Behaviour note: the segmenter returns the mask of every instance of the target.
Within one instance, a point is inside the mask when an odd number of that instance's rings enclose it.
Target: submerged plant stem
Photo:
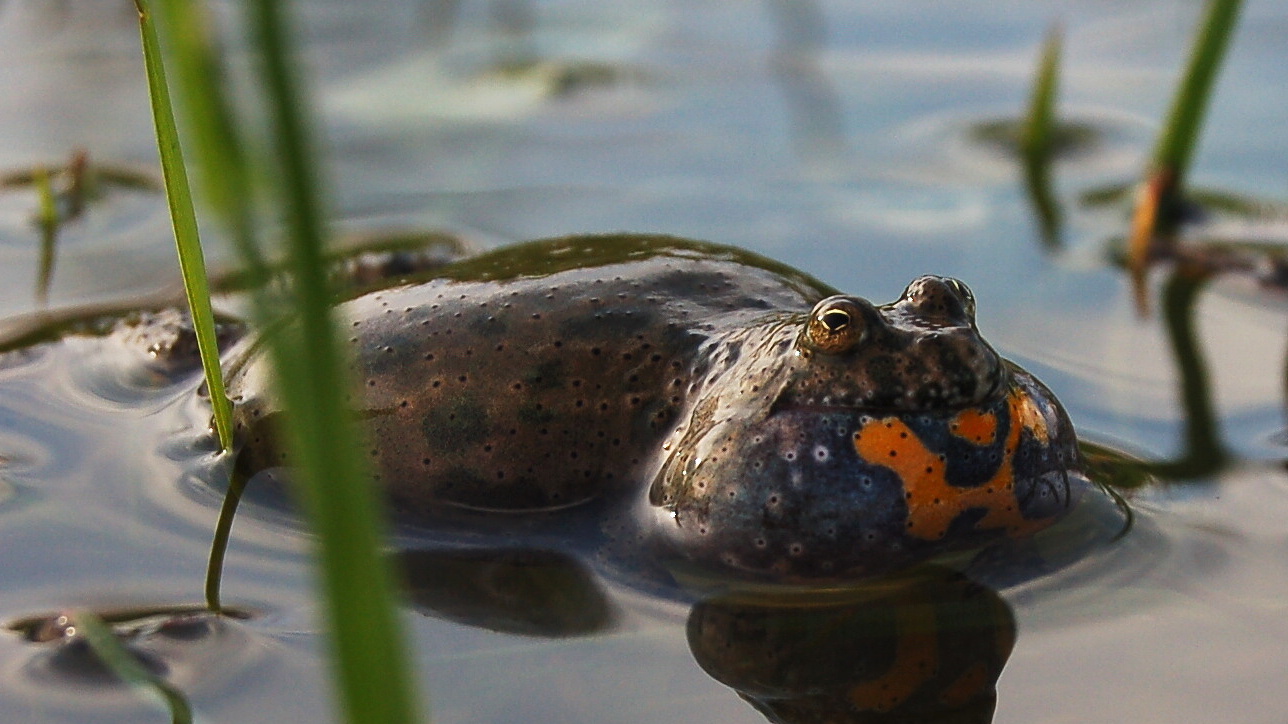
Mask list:
[[[1212,475],[1225,465],[1228,455],[1220,440],[1218,421],[1211,395],[1212,389],[1202,351],[1196,340],[1194,320],[1196,303],[1212,274],[1204,268],[1182,264],[1175,269],[1163,287],[1163,311],[1170,343],[1178,371],[1180,396],[1185,415],[1185,430],[1184,450],[1177,459],[1151,464],[1149,469],[1160,477],[1172,479],[1194,479]]]
[[[220,614],[223,610],[221,596],[222,571],[234,519],[247,483],[247,478],[235,470],[231,474],[228,489],[225,494],[213,537],[208,561],[205,585],[205,597],[208,609]]]

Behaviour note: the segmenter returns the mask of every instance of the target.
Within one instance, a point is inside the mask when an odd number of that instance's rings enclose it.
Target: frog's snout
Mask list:
[[[975,302],[974,295],[966,284],[955,278],[927,275],[913,280],[906,288],[894,305],[905,309],[928,322],[944,326],[973,326],[975,322]]]

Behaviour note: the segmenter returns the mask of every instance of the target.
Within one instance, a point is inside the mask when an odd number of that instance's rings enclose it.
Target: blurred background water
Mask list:
[[[1080,192],[1140,175],[1184,58],[1202,4],[1172,1],[930,2],[459,0],[298,1],[295,6],[338,230],[433,229],[485,246],[567,233],[619,230],[661,232],[734,244],[784,260],[841,289],[886,302],[921,273],[957,275],[974,288],[984,335],[1056,390],[1084,437],[1158,463],[1185,455],[1188,418],[1171,341],[1159,315],[1138,318],[1123,273],[1107,261],[1106,245],[1126,228],[1126,210],[1079,206]],[[1288,714],[1281,681],[1288,670],[1288,481],[1283,464],[1284,299],[1233,279],[1201,293],[1191,318],[1228,464],[1186,480],[1157,480],[1130,495],[1137,528],[1088,570],[1000,593],[1017,619],[1018,638],[998,687],[997,722],[1283,722]],[[200,418],[179,382],[124,396],[103,382],[106,353],[85,342],[38,350],[0,366],[0,620],[81,605],[117,608],[197,602],[218,499],[193,468],[184,425]],[[682,611],[614,590],[615,623],[604,635],[551,641],[496,633],[419,615],[410,627],[435,722],[762,721],[764,717],[700,669],[685,638]],[[157,164],[132,3],[95,0],[0,0],[0,173],[65,162],[80,148],[93,164],[147,173]],[[172,660],[172,676],[208,721],[311,721],[331,716],[322,646],[315,631],[305,535],[288,520],[254,511],[236,525],[224,595],[258,615],[205,632]],[[1282,73],[1288,5],[1249,0],[1213,102],[1192,182],[1257,198],[1288,198]],[[135,297],[173,286],[178,278],[164,200],[145,188],[103,184],[100,197],[63,229],[49,298],[54,307]],[[1065,214],[1056,249],[1044,243],[1015,158],[976,137],[979,124],[1020,114],[1047,27],[1060,21],[1065,37],[1060,116],[1095,127],[1096,137],[1057,163],[1053,181]],[[48,652],[11,636],[0,637],[0,717],[7,721],[139,721],[148,704],[49,661]],[[34,190],[0,187],[0,318],[32,313],[41,257]],[[235,71],[247,63],[234,37],[226,51]],[[232,257],[212,236],[212,265]],[[213,3],[222,21],[239,12],[235,4]]]

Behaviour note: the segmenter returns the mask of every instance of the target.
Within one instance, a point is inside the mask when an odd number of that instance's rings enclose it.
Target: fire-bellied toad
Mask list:
[[[339,316],[352,348],[359,388],[355,404],[366,425],[375,472],[398,517],[418,523],[447,518],[555,511],[593,501],[609,501],[637,526],[640,539],[691,562],[758,578],[790,580],[860,576],[891,570],[947,550],[1027,535],[1061,518],[1088,486],[1071,423],[1053,395],[1035,378],[998,355],[976,330],[973,294],[956,279],[927,276],[912,281],[898,300],[882,306],[836,292],[801,272],[745,251],[662,236],[620,235],[553,239],[507,248],[448,265],[429,281],[369,293],[340,305]],[[265,361],[252,353],[236,366],[231,382],[245,439],[241,460],[254,469],[281,463]]]

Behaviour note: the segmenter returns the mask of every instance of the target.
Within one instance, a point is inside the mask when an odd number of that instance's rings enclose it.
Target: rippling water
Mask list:
[[[421,3],[298,2],[340,229],[353,232],[412,228],[450,231],[483,246],[578,231],[659,231],[737,244],[785,260],[838,287],[884,302],[923,272],[960,276],[975,288],[984,335],[1055,389],[1085,438],[1154,464],[1155,474],[1121,489],[1135,517],[1130,533],[1051,574],[981,590],[952,576],[886,596],[887,609],[833,601],[820,618],[784,619],[725,600],[689,608],[632,591],[559,558],[408,561],[410,569],[431,572],[408,626],[435,722],[760,721],[791,709],[754,651],[828,661],[894,655],[880,631],[905,625],[923,600],[941,601],[933,616],[969,622],[944,640],[1000,653],[995,722],[1281,722],[1288,718],[1288,480],[1283,463],[1284,299],[1231,279],[1199,290],[1188,318],[1197,352],[1178,361],[1162,312],[1137,318],[1123,276],[1106,260],[1104,245],[1126,225],[1121,211],[1078,206],[1080,192],[1137,175],[1169,96],[1198,10],[1193,4],[1068,2],[555,2]],[[73,607],[123,611],[198,604],[223,469],[202,446],[192,379],[150,374],[132,352],[87,336],[0,357],[0,620],[12,622]],[[288,511],[254,501],[235,524],[224,596],[248,617],[140,626],[133,645],[180,686],[206,721],[313,721],[331,711],[308,566],[308,538]],[[0,173],[63,161],[82,148],[94,164],[146,173],[155,161],[132,7],[93,0],[7,0],[0,10]],[[1209,118],[1194,183],[1258,197],[1283,198],[1283,45],[1288,9],[1267,0],[1249,2]],[[152,191],[106,183],[101,197],[64,230],[50,294],[53,307],[130,298],[164,290],[176,280],[164,204]],[[1056,251],[1044,247],[1014,159],[978,137],[977,127],[1022,109],[1043,32],[1057,19],[1066,30],[1062,114],[1099,132],[1054,170],[1065,221]],[[0,719],[7,721],[140,721],[151,705],[108,681],[83,654],[13,635],[0,634]],[[40,257],[32,192],[0,187],[0,311],[9,332],[31,318]],[[857,649],[816,655],[780,638],[785,628],[844,632]],[[472,596],[478,570],[517,605],[490,610]],[[969,668],[941,652],[937,672],[965,692]],[[803,664],[793,670],[825,692],[853,685]],[[762,641],[728,668],[713,643],[735,647]],[[1209,419],[1182,392],[1187,383],[1212,403]],[[874,628],[861,611],[888,611]],[[229,254],[214,241],[215,265]],[[483,614],[492,630],[467,624]]]

